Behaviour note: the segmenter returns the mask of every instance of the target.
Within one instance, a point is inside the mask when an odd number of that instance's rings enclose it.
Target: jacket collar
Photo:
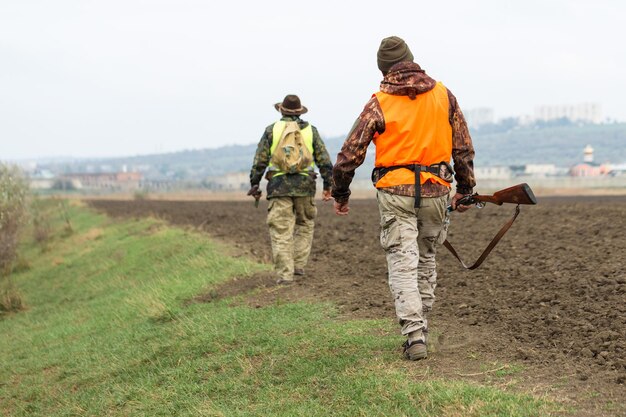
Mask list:
[[[394,65],[386,75],[380,85],[380,91],[391,95],[408,96],[413,99],[418,95],[432,90],[436,86],[436,81],[425,73],[425,71],[417,64],[413,62],[401,62]]]

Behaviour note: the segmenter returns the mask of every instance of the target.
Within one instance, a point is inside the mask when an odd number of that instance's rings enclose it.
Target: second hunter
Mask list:
[[[317,210],[314,199],[316,191],[316,182],[317,174],[314,170],[314,165],[318,167],[323,180],[323,189],[322,200],[329,201],[332,177],[332,162],[317,129],[307,121],[302,120],[300,116],[308,111],[297,95],[287,95],[281,103],[276,103],[274,108],[281,113],[282,118],[265,129],[257,148],[250,175],[251,188],[248,194],[258,199],[261,194],[258,186],[267,168],[267,196],[269,203],[267,222],[269,228],[274,265],[278,284],[289,284],[294,282],[294,275],[304,275],[313,240],[314,226]]]

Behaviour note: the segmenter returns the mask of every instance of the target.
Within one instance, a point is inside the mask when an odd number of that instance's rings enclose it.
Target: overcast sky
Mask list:
[[[376,65],[376,52],[382,38],[392,35],[404,37],[418,62],[432,77],[443,82],[456,95],[462,109],[492,107],[498,117],[532,114],[536,105],[600,103],[605,117],[626,121],[626,76],[625,28],[626,2],[615,0],[535,0],[361,1],[319,0],[310,2],[189,0],[0,0],[0,160],[58,156],[85,157],[135,155],[258,142],[265,127],[280,117],[272,105],[289,93],[298,94],[309,111],[304,118],[317,126],[324,138],[346,134],[368,98],[377,90],[381,77]]]

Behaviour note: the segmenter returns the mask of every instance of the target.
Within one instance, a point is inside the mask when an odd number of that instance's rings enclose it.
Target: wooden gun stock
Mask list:
[[[481,205],[485,203],[490,203],[498,205],[505,203],[532,205],[538,203],[529,185],[525,183],[523,183],[498,191],[491,196],[475,194],[466,196],[457,201],[457,205],[470,205],[474,204]],[[453,211],[452,207],[448,205],[448,211]]]

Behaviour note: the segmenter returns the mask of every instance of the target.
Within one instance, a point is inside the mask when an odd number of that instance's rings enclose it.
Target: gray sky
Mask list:
[[[432,1],[316,1],[312,2],[188,0],[0,0],[0,160],[58,156],[121,156],[213,147],[224,145],[257,143],[265,127],[280,117],[272,105],[289,93],[298,94],[310,111],[304,118],[314,123],[325,137],[345,134],[372,93],[377,91],[381,76],[376,67],[376,52],[382,38],[394,34],[405,38],[419,64],[434,78],[442,81],[457,97],[462,108],[492,107],[497,117],[532,114],[535,106],[600,102],[604,116],[626,121],[626,108],[624,104],[626,56],[624,51],[626,3],[618,0]]]

